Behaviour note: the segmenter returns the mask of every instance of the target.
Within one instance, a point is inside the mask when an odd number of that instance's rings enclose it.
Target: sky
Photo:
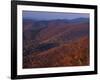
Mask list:
[[[74,13],[60,12],[51,12],[37,11],[24,11],[22,12],[23,18],[28,19],[41,20],[46,20],[59,19],[69,19],[82,18],[89,18],[89,14],[87,13]]]

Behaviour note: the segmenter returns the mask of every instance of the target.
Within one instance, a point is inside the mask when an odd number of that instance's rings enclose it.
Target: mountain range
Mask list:
[[[89,19],[87,18],[77,18],[75,19],[70,20],[66,19],[62,19],[50,20],[45,20],[23,19],[23,68],[33,68],[48,67],[52,67],[69,66],[76,66],[89,65],[89,30]]]

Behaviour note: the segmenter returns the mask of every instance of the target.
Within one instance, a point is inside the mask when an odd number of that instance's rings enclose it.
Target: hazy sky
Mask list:
[[[23,14],[23,18],[30,19],[42,20],[46,20],[57,19],[70,19],[81,18],[79,17],[84,18],[89,18],[89,14],[85,13],[69,13],[65,12],[67,13],[61,12],[46,12],[40,11],[42,12],[38,11],[23,11],[22,16]]]

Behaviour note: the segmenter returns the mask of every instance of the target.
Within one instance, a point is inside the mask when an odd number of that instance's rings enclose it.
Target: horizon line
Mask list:
[[[44,21],[57,20],[68,20],[81,19],[89,19],[89,17],[85,18],[87,17],[82,17],[70,19],[37,19],[33,18],[35,19],[29,18],[24,18],[24,17],[21,19],[33,20],[40,21]]]

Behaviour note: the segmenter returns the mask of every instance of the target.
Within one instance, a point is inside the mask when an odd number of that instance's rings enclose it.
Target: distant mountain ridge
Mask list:
[[[39,23],[40,22],[45,23],[54,21],[55,22],[60,22],[71,23],[75,22],[73,23],[78,22],[78,23],[81,22],[89,22],[89,18],[85,18],[79,17],[81,18],[69,19],[56,19],[46,20],[42,20],[30,19],[23,18],[23,22],[25,23],[30,22],[38,22]]]

